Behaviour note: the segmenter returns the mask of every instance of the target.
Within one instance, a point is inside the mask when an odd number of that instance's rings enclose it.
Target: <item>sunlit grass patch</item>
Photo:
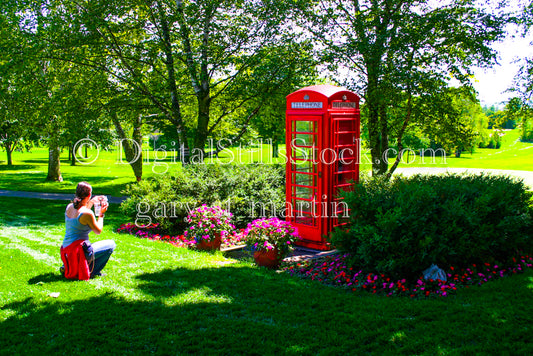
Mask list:
[[[533,275],[530,271],[472,288],[459,290],[453,297],[432,299],[388,298],[360,292],[351,292],[254,266],[251,262],[230,260],[218,253],[205,253],[115,232],[122,220],[112,207],[106,217],[104,232],[92,240],[112,238],[117,242],[117,248],[105,269],[107,276],[87,281],[68,281],[59,275],[59,264],[51,260],[34,258],[25,248],[54,257],[60,254],[48,241],[62,241],[64,202],[40,201],[30,199],[0,198],[0,216],[11,215],[0,221],[1,241],[5,246],[12,235],[18,240],[7,248],[0,248],[0,343],[4,354],[92,353],[96,354],[254,354],[435,354],[442,352],[453,354],[532,354],[533,348],[529,342],[533,320],[532,289]],[[23,212],[38,203],[40,209],[29,215]],[[23,214],[26,226],[16,219]],[[53,216],[50,211],[57,211],[59,218]],[[40,236],[44,230],[49,231],[44,238]]]

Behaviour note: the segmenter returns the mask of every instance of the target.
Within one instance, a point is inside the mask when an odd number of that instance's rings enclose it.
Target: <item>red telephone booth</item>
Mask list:
[[[301,89],[287,96],[286,123],[286,147],[287,151],[286,180],[286,217],[297,229],[303,239],[299,244],[306,247],[327,250],[326,237],[335,226],[342,225],[342,217],[349,215],[347,207],[338,196],[339,190],[349,190],[359,178],[360,142],[360,127],[359,96],[345,89],[329,85],[318,85]]]

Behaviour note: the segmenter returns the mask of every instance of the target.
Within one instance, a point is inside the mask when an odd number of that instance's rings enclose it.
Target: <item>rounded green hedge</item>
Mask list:
[[[494,262],[504,262],[515,254],[517,250],[530,250],[532,246],[531,226],[532,222],[531,194],[521,181],[506,176],[488,175],[458,175],[448,174],[439,176],[431,175],[417,175],[407,178],[402,177],[389,181],[373,178],[363,179],[352,192],[345,193],[345,200],[351,210],[347,226],[333,232],[330,239],[334,246],[351,254],[354,265],[399,278],[418,278],[421,272],[433,263],[442,268],[453,267],[465,267],[473,263]]]
[[[191,210],[204,204],[211,205],[219,205],[233,214],[233,223],[239,228],[243,228],[252,220],[261,217],[281,216],[285,207],[285,168],[281,165],[253,164],[230,165],[214,164],[199,164],[185,166],[180,172],[171,175],[167,174],[133,184],[128,186],[124,193],[130,197],[121,206],[121,210],[139,225],[158,222],[169,233],[182,233],[186,227],[185,218]]]

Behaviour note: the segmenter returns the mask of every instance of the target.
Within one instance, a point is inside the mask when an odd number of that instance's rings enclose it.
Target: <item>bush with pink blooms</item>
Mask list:
[[[277,248],[281,257],[286,256],[293,248],[294,244],[299,238],[295,227],[294,227],[288,222],[275,217],[270,218],[264,218],[255,220],[247,226],[244,232],[246,243],[247,246],[254,251],[261,250],[272,250]]]
[[[232,215],[230,212],[223,209],[219,206],[208,206],[205,204],[200,207],[195,209],[190,212],[186,219],[190,227],[184,233],[185,236],[197,243],[202,240],[207,241],[213,241],[218,235],[223,239],[232,234],[236,227],[231,223]]]

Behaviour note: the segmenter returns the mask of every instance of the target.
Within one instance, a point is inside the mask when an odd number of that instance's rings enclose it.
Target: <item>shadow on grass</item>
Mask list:
[[[62,276],[59,272],[55,273],[50,273],[52,272],[44,274],[43,274],[36,276],[32,278],[28,281],[28,284],[33,285],[45,283],[50,283],[62,281],[69,282],[75,281],[66,279],[63,275]]]
[[[65,223],[64,213],[69,201],[55,200],[45,200],[33,198],[26,198],[4,197],[0,197],[0,224],[7,226],[25,226],[30,225],[51,226]],[[125,218],[119,211],[119,204],[111,203],[106,217],[105,226],[110,228],[114,231],[120,224],[124,222]]]
[[[0,177],[0,183],[2,183],[4,189],[17,190],[31,189],[31,185],[38,184],[46,183],[46,173],[36,171],[31,173],[24,172],[20,172],[7,175]],[[36,187],[32,189],[38,189]]]
[[[21,160],[21,162],[28,163],[32,163],[40,165],[48,165],[48,158],[41,158],[39,159],[25,159]]]
[[[45,226],[56,225],[60,223],[64,223],[64,213],[66,206],[66,201],[61,201],[51,200],[43,201],[39,199],[23,198],[0,197],[0,221],[2,225],[11,226],[26,226],[32,224]]]
[[[528,343],[533,317],[528,306],[531,300],[531,275],[515,276],[513,283],[499,283],[493,292],[487,288],[467,293],[460,297],[434,300],[413,300],[402,298],[388,298],[348,293],[253,267],[233,266],[192,270],[184,267],[137,275],[139,296],[125,297],[116,292],[103,292],[98,296],[83,298],[83,289],[94,291],[89,285],[82,282],[73,285],[82,290],[72,300],[64,301],[66,293],[56,299],[29,298],[4,305],[1,309],[12,313],[0,323],[0,342],[5,353],[76,353],[89,351],[94,353],[227,354],[360,354],[364,353],[387,354],[483,353],[502,354],[512,352],[525,354],[533,349]],[[500,291],[511,285],[516,286],[516,290]]]
[[[37,169],[38,166],[34,165],[23,164],[21,165],[14,164],[13,166],[1,165],[0,166],[0,171],[9,171],[28,170]]]
[[[65,193],[74,194],[77,184],[82,181],[87,181],[94,187],[94,194],[103,194],[117,196],[122,196],[121,191],[125,189],[125,184],[114,182],[117,179],[113,177],[94,176],[88,177],[79,175],[67,174],[62,174],[64,182],[54,182],[46,181],[46,172],[36,172],[34,173],[16,173],[16,182],[12,176],[0,177],[0,188],[3,189],[19,191],[36,191],[34,192],[45,191],[51,193]],[[130,183],[134,183],[134,178],[132,178]]]

